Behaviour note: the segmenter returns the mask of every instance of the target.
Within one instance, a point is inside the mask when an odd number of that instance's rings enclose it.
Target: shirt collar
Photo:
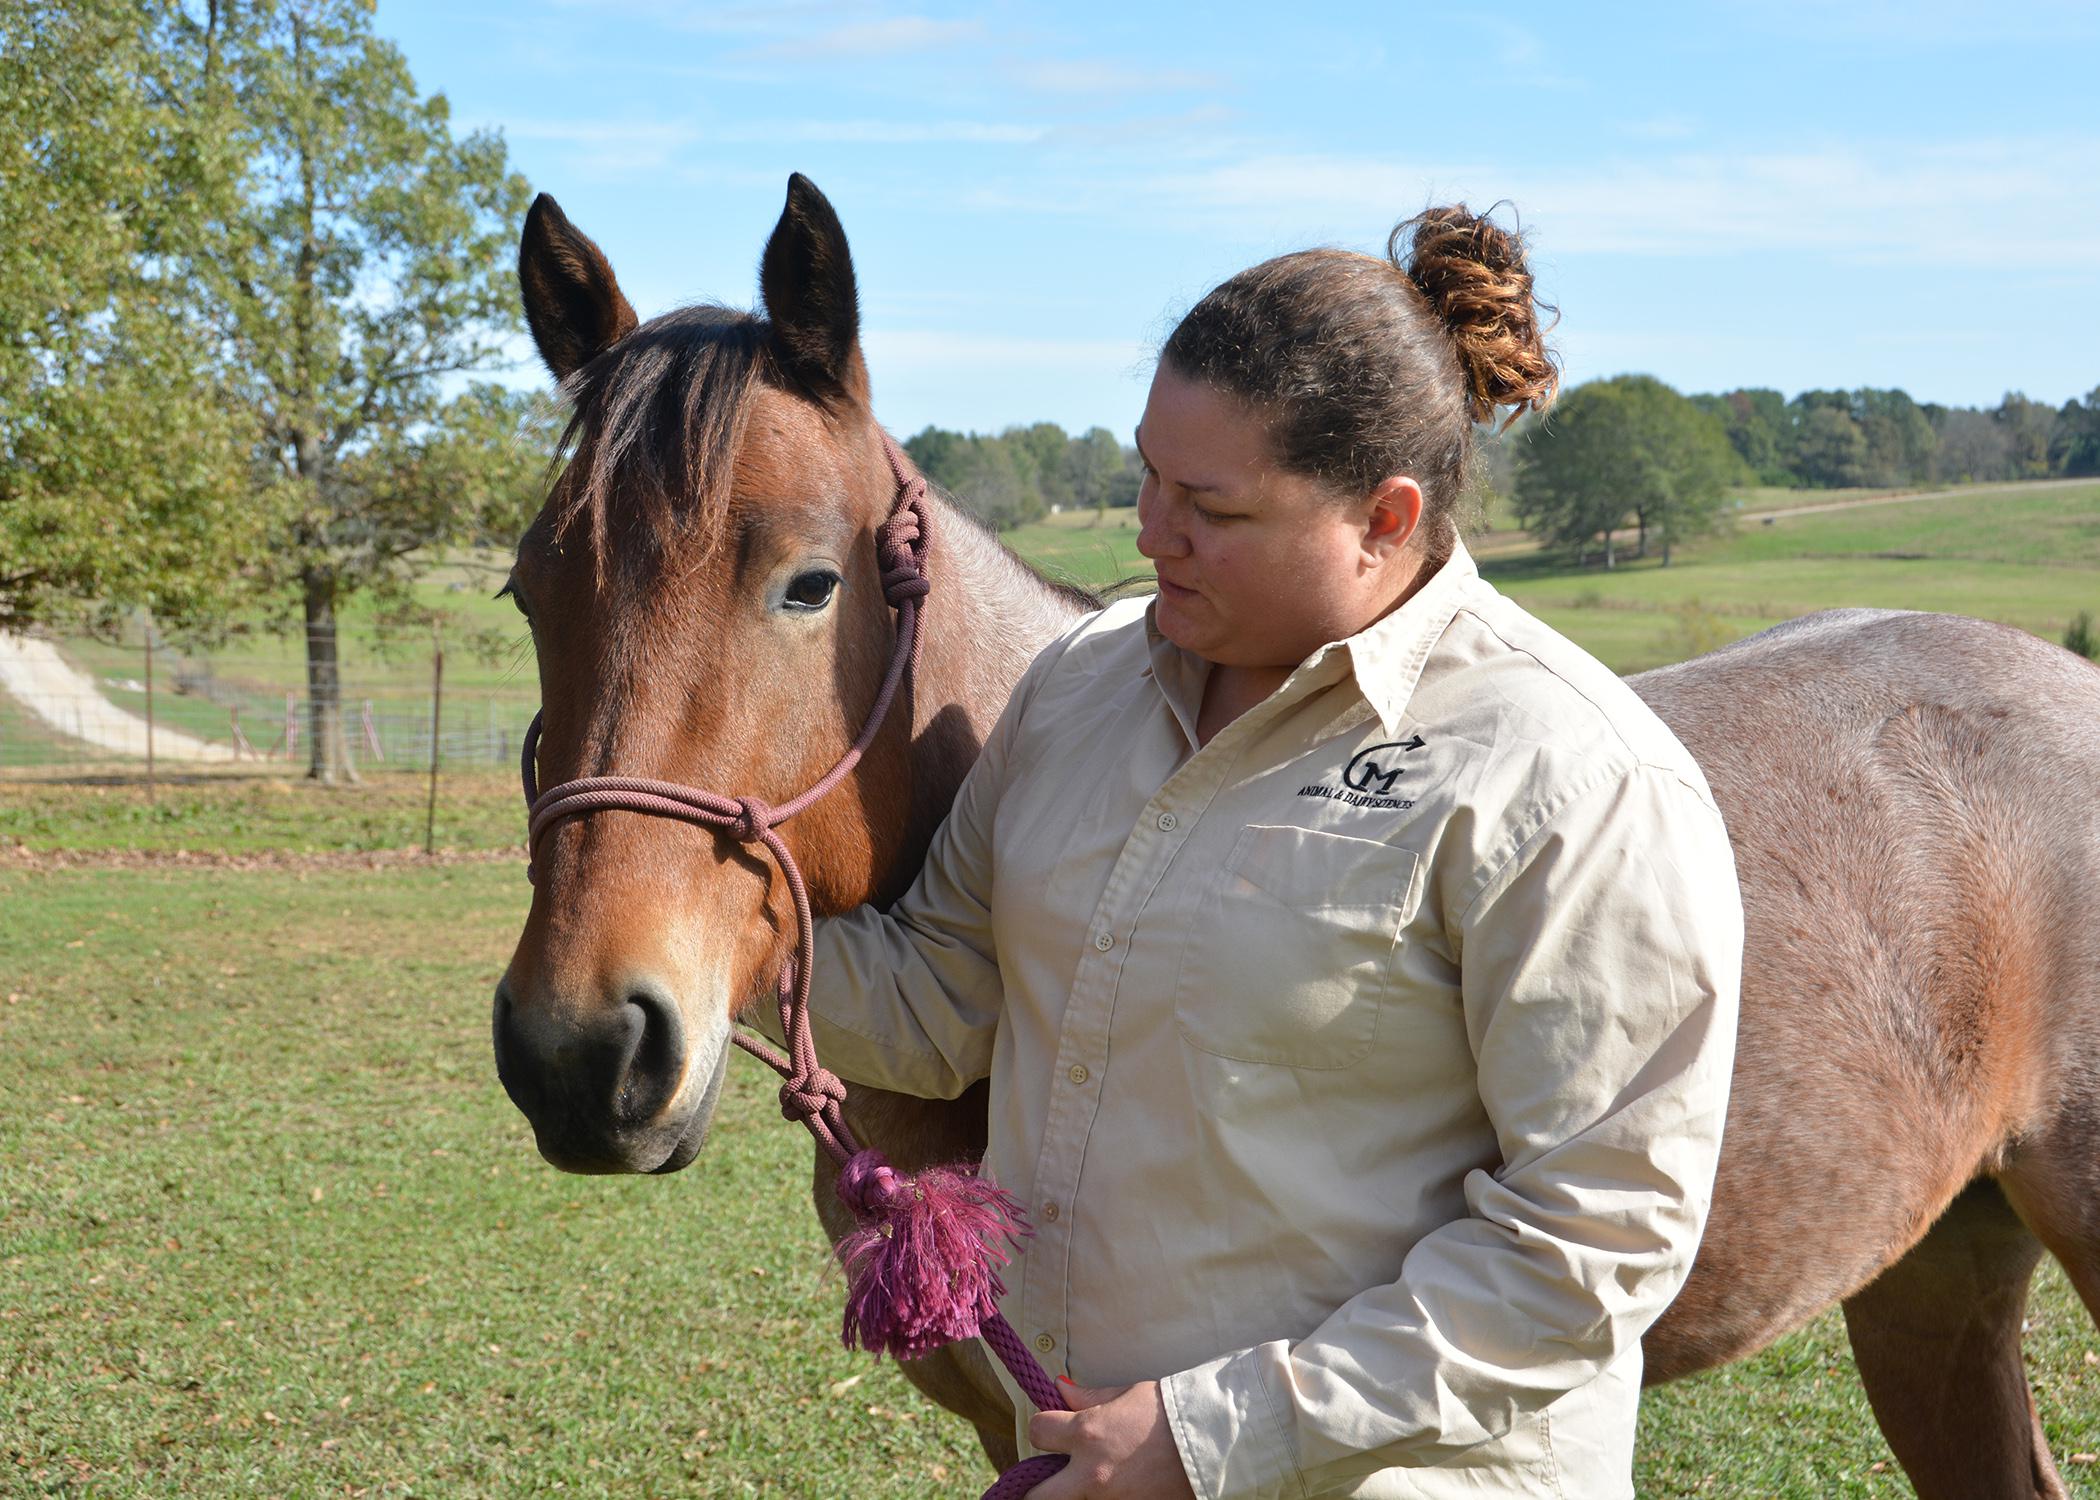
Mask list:
[[[1302,691],[1340,677],[1331,664],[1343,655],[1360,694],[1378,717],[1385,733],[1395,735],[1430,654],[1479,576],[1475,563],[1462,542],[1455,542],[1451,556],[1412,596],[1352,637],[1323,645],[1295,669],[1280,693]],[[1154,679],[1194,744],[1194,723],[1210,663],[1170,642],[1156,627],[1153,606],[1148,604],[1144,618]]]

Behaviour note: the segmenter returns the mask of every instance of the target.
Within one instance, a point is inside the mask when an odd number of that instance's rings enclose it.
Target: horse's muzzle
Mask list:
[[[726,1061],[726,1049],[717,1045],[714,1057],[695,1059],[677,1005],[651,985],[634,984],[618,1007],[575,1023],[521,1015],[505,980],[496,990],[492,1016],[492,1037],[499,1077],[509,1097],[532,1124],[539,1152],[556,1167],[579,1173],[645,1173],[677,1170],[691,1161],[704,1140]],[[704,1091],[687,1090],[688,1065],[696,1061],[708,1070]]]

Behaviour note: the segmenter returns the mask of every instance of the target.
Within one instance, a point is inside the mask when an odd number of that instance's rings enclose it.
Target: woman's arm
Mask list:
[[[810,1009],[818,1057],[847,1081],[929,1098],[953,1097],[988,1074],[1003,993],[991,921],[994,822],[1012,745],[1036,686],[1061,655],[1077,626],[1039,653],[1018,683],[930,844],[924,866],[906,893],[886,913],[868,904],[816,922]],[[749,1019],[778,1042],[780,1023],[772,1005],[760,1004]]]
[[[1261,1344],[1162,1381],[1174,1437],[1198,1496],[1312,1495],[1344,1487],[1384,1467],[1432,1465],[1506,1433],[1524,1416],[1587,1382],[1622,1355],[1666,1308],[1687,1276],[1709,1206],[1731,1074],[1742,956],[1741,904],[1726,830],[1706,795],[1666,768],[1642,765],[1572,796],[1486,884],[1460,918],[1462,995],[1482,1101],[1500,1143],[1500,1165],[1467,1175],[1467,1215],[1422,1237],[1405,1258],[1399,1280],[1355,1296],[1303,1341]]]

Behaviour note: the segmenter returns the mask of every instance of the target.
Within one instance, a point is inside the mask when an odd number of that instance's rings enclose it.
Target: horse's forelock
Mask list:
[[[589,530],[595,572],[603,580],[614,521],[633,517],[645,537],[664,548],[675,534],[695,536],[701,556],[711,553],[725,530],[734,461],[755,389],[768,365],[766,325],[748,313],[705,303],[677,310],[650,321],[575,373],[567,384],[572,408],[559,451],[570,463],[554,517],[554,537],[563,538],[580,520]]]

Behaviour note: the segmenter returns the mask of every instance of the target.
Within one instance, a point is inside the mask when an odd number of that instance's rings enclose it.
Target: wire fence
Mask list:
[[[155,770],[168,774],[278,770],[303,774],[311,764],[315,730],[304,640],[297,635],[243,640],[214,651],[178,649],[136,620],[115,633],[53,635],[0,633],[0,774],[32,776]],[[528,642],[514,641],[496,658],[431,638],[389,638],[368,629],[340,629],[335,638],[341,761],[352,772],[428,771],[432,765],[496,767],[514,765],[539,695]]]

